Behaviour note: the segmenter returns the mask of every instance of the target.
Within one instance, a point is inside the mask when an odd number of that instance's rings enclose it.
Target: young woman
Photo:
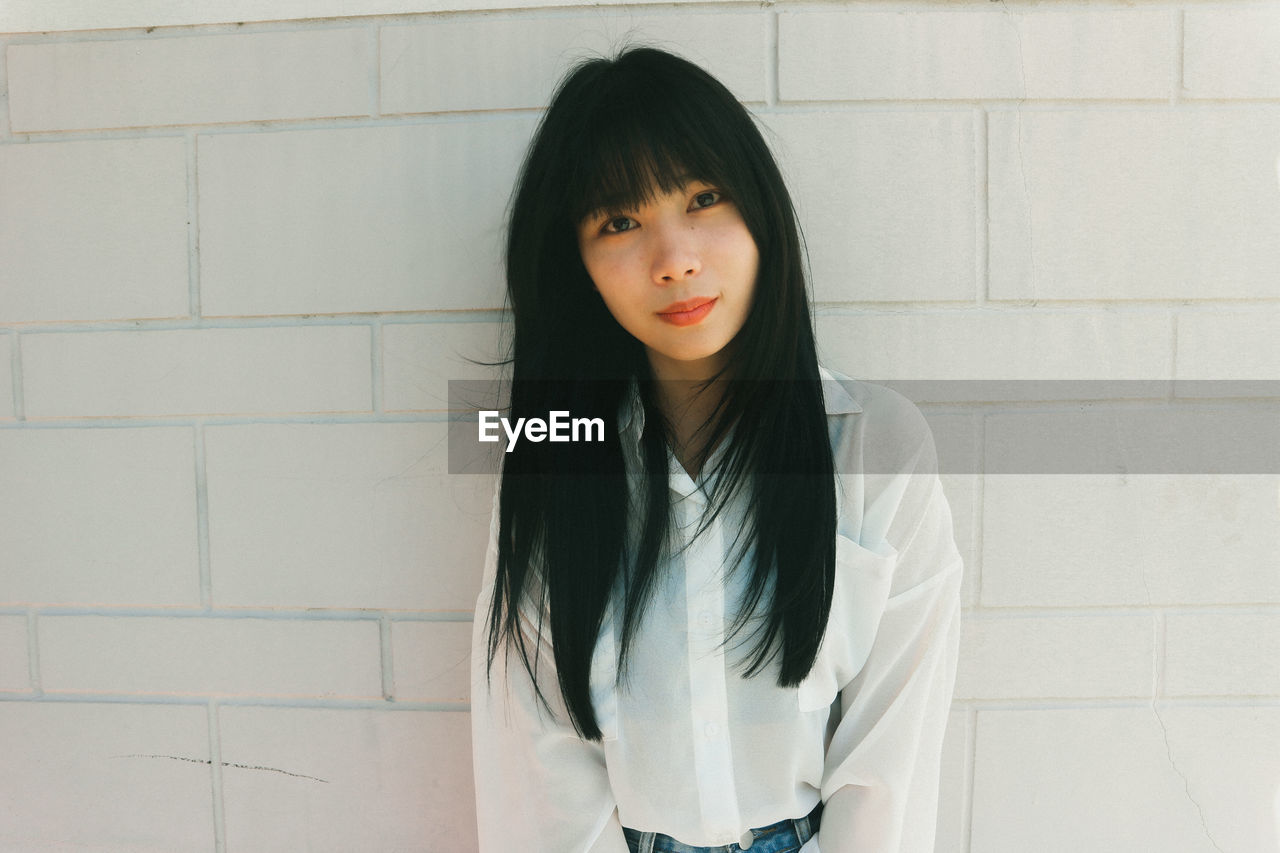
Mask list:
[[[933,850],[940,747],[954,682],[961,569],[929,431],[913,404],[881,386],[834,378],[817,364],[795,215],[778,168],[753,120],[726,88],[693,64],[658,50],[640,48],[580,65],[561,83],[528,151],[510,212],[506,264],[514,327],[511,418],[546,417],[554,410],[605,422],[605,442],[521,441],[505,456],[473,634],[472,713],[480,850],[554,853],[754,850],[764,853],[925,853]]]

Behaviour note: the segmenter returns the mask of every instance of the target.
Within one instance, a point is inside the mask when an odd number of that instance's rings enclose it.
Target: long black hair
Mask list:
[[[623,625],[619,674],[666,556],[670,556],[666,429],[656,406],[644,347],[616,322],[594,289],[579,252],[576,227],[585,216],[601,210],[625,210],[698,179],[723,191],[737,206],[759,251],[758,275],[750,314],[730,346],[730,373],[723,396],[706,425],[705,449],[727,443],[713,473],[708,522],[738,493],[749,509],[734,563],[751,550],[755,558],[743,608],[735,617],[729,637],[754,622],[747,677],[757,675],[779,658],[778,685],[796,687],[812,668],[830,612],[835,569],[835,477],[806,290],[803,251],[792,203],[773,156],[751,116],[721,82],[685,59],[652,48],[633,47],[612,58],[579,63],[562,81],[534,136],[513,194],[506,243],[507,293],[514,317],[511,417],[544,417],[557,410],[605,421],[605,443],[519,442],[505,458],[500,490],[497,576],[489,614],[488,667],[501,648],[517,651],[544,704],[533,637],[550,637],[559,687],[576,732],[592,741],[602,737],[590,699],[590,664],[609,598],[619,592]],[[618,433],[619,408],[638,387],[646,416],[639,455],[643,487],[632,495]]]

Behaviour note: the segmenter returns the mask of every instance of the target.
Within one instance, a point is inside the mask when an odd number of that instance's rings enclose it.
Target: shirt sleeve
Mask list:
[[[488,620],[497,564],[497,502],[496,497],[482,582],[473,624],[471,671],[471,712],[473,757],[479,853],[508,853],[515,850],[551,853],[628,853],[606,769],[603,746],[580,738],[570,722],[559,689],[550,641],[538,635],[537,624],[522,607],[520,621],[529,650],[538,649],[537,678],[550,710],[536,696],[533,683],[516,652],[498,651],[490,673],[486,674]]]
[[[866,662],[849,683],[841,686],[840,719],[828,748],[821,795],[825,805],[819,833],[802,848],[802,853],[934,853],[942,742],[953,693],[959,645],[961,558],[955,545],[951,514],[936,473],[936,456],[931,435],[925,426],[923,444],[904,474],[895,476],[866,509],[863,535],[897,552],[890,589]]]

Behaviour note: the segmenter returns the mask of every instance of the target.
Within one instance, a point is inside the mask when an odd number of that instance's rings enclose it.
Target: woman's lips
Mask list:
[[[661,310],[658,315],[662,320],[677,326],[686,326],[696,324],[709,314],[717,302],[718,297],[713,298],[697,298],[680,302],[674,303]]]

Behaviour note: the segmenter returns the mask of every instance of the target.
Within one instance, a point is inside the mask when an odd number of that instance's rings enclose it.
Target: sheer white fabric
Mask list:
[[[690,542],[707,501],[703,491],[671,456],[669,481],[678,544],[688,546],[666,565],[633,649],[626,681],[614,683],[620,620],[607,612],[591,670],[592,699],[604,736],[603,743],[584,742],[574,733],[559,695],[549,638],[536,636],[537,618],[525,613],[526,637],[540,646],[538,679],[554,713],[541,708],[519,659],[499,656],[486,684],[486,622],[496,567],[495,516],[474,623],[472,663],[473,749],[480,850],[560,853],[628,853],[621,827],[660,832],[697,846],[732,845],[748,830],[807,814],[820,799],[826,804],[821,829],[801,853],[933,853],[941,743],[953,689],[959,636],[961,561],[953,537],[951,515],[938,480],[933,439],[914,404],[882,386],[824,375],[828,421],[838,474],[837,572],[830,621],[814,669],[799,688],[778,688],[776,664],[750,680],[741,676],[750,631],[723,644],[742,595],[747,571],[723,572],[743,515],[738,503]],[[632,471],[644,413],[634,398],[620,421]]]

